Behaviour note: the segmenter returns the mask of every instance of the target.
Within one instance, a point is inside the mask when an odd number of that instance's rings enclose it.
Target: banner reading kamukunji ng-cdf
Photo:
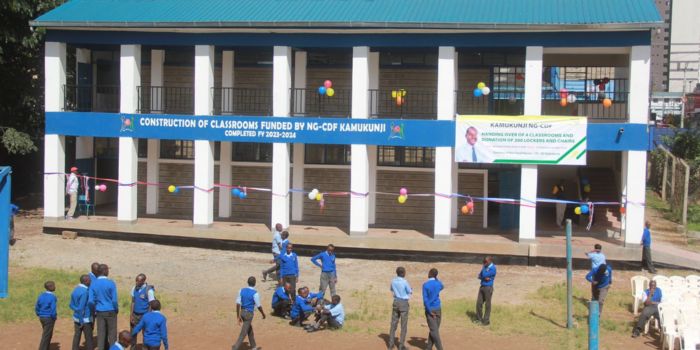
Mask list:
[[[536,164],[586,165],[586,143],[587,121],[586,117],[527,116],[459,115],[456,120],[455,137],[455,161],[470,163]]]

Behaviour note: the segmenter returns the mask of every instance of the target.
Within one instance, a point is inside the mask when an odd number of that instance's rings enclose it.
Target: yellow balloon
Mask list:
[[[334,89],[332,88],[327,88],[326,91],[326,95],[330,97],[334,96]]]
[[[480,82],[477,84],[477,88],[481,89],[485,87],[486,86],[484,82]]]
[[[407,198],[408,197],[404,195],[400,195],[399,197],[398,195],[398,201],[400,204],[404,204],[406,202]]]
[[[168,190],[171,194],[172,193],[175,191],[176,187],[174,185],[170,185],[169,187],[168,185]]]
[[[318,202],[319,201],[323,199],[323,195],[321,193],[317,193],[315,198]]]
[[[581,209],[580,207],[576,207],[574,210],[574,211],[576,215],[580,215],[581,213]]]
[[[396,98],[397,96],[397,92],[396,90],[392,90],[392,98]]]
[[[584,188],[584,192],[586,192],[587,193],[591,191],[591,189],[590,185],[585,185]]]

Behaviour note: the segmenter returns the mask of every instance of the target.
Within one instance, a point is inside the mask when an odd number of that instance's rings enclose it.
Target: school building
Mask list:
[[[193,226],[206,226],[218,221],[342,226],[350,235],[363,235],[371,228],[412,228],[431,233],[435,239],[450,237],[454,232],[491,232],[517,230],[519,242],[533,241],[538,231],[554,225],[554,205],[536,198],[553,198],[552,186],[563,179],[566,190],[564,199],[623,203],[624,216],[618,204],[598,206],[596,221],[620,220],[625,244],[640,244],[644,218],[646,160],[653,128],[649,123],[651,31],[663,24],[652,0],[483,1],[365,0],[149,0],[72,0],[32,21],[31,26],[46,30],[45,59],[45,105],[47,124],[45,143],[44,207],[46,220],[63,220],[66,207],[64,173],[76,164],[84,175],[119,181],[91,180],[89,194],[99,211],[115,210],[118,222],[134,223],[141,217],[192,219]],[[573,116],[585,118],[586,145],[584,165],[541,164],[537,162],[457,163],[455,157],[454,125],[457,115],[506,116]],[[251,122],[333,120],[360,131],[346,138],[336,129],[325,137],[235,132],[248,118]],[[384,137],[364,142],[361,124],[374,122],[413,133],[402,141]],[[473,214],[461,214],[465,199],[452,193],[498,200],[475,200]],[[188,129],[200,119],[219,125],[223,132]],[[312,188],[324,194],[323,206],[307,197]],[[231,195],[232,186],[249,189],[245,199]],[[408,200],[403,205],[396,201],[401,188],[408,189]],[[108,184],[107,192],[93,191],[95,183]],[[491,93],[475,92],[482,81]],[[169,185],[186,187],[174,193],[168,190]],[[520,205],[504,202],[503,198],[519,200]]]

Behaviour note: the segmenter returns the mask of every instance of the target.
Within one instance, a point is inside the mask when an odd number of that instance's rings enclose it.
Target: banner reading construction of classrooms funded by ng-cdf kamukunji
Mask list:
[[[455,161],[465,163],[537,164],[586,165],[586,147],[587,119],[583,117],[533,116],[458,115],[456,119],[455,136]]]

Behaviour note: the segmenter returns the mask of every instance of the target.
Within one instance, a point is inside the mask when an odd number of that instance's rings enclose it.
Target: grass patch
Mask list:
[[[40,268],[28,268],[12,267],[10,271],[9,286],[9,297],[5,299],[0,299],[0,324],[32,320],[36,319],[34,308],[38,296],[45,291],[43,285],[45,281],[52,280],[56,283],[57,311],[59,318],[71,318],[73,312],[69,309],[70,295],[78,283],[80,275],[85,272]],[[118,282],[119,309],[128,314],[131,300],[129,294],[131,285]],[[156,290],[156,295],[169,312],[177,312],[177,305],[172,299]]]

